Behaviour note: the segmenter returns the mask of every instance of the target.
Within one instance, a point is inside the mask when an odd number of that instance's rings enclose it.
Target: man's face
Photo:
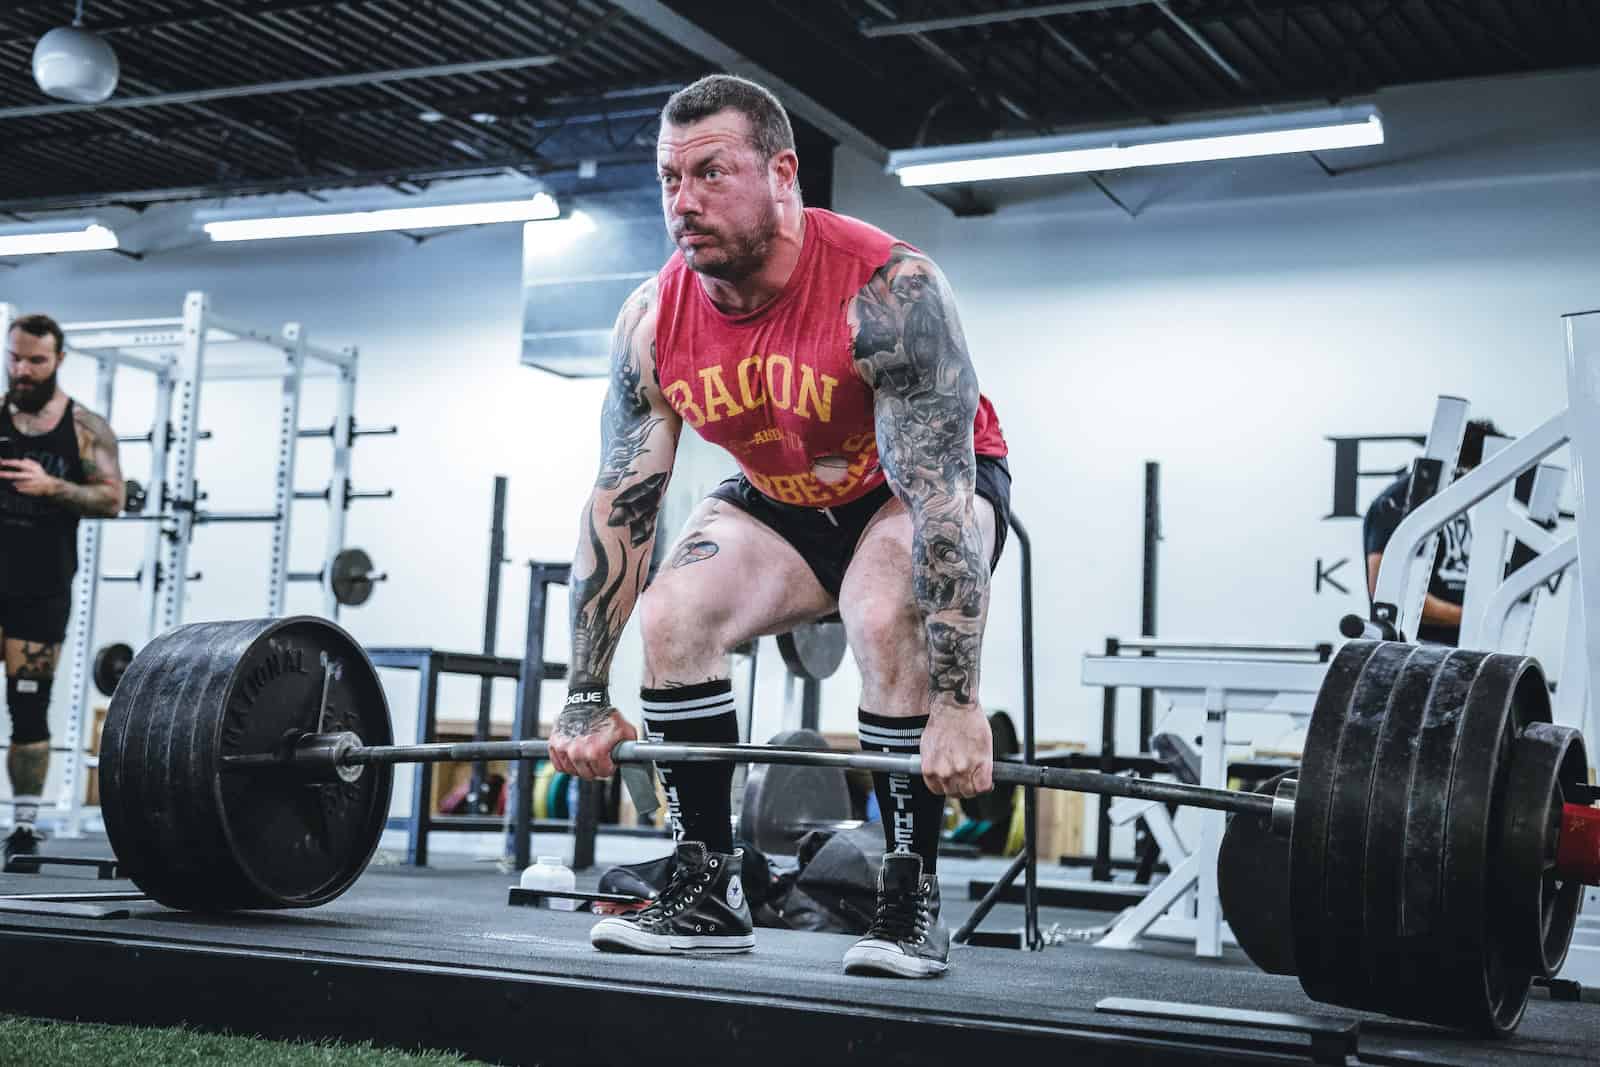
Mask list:
[[[38,337],[14,327],[8,334],[7,366],[10,379],[7,400],[21,412],[30,414],[41,411],[56,392],[56,377],[62,358],[51,336]]]
[[[670,236],[692,270],[718,280],[736,282],[756,273],[764,264],[779,227],[778,190],[768,161],[762,161],[752,142],[749,120],[737,111],[723,111],[683,127],[663,122],[657,145],[658,176],[661,183],[664,216]]]

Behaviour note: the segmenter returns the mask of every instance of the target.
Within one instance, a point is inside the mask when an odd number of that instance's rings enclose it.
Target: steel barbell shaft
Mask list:
[[[1001,761],[993,765],[995,783],[1125,797],[1271,817],[1274,803],[1271,796],[1114,775],[1098,772]],[[612,754],[615,763],[661,762],[665,763],[721,761],[818,766],[920,776],[920,759],[914,756],[791,748],[754,744],[679,744],[635,741],[618,743]],[[548,758],[549,742],[542,740],[350,747],[339,754],[341,766],[406,763],[471,762],[479,760],[531,760]],[[268,754],[226,757],[223,764],[230,769],[265,768],[292,763],[294,759]]]

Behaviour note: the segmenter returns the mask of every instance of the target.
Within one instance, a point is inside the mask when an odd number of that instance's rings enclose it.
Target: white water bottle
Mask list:
[[[525,869],[521,876],[520,883],[522,889],[563,892],[575,892],[575,875],[559,857],[539,856],[535,864]],[[576,910],[579,901],[570,899],[548,898],[545,903],[549,907],[556,910]]]

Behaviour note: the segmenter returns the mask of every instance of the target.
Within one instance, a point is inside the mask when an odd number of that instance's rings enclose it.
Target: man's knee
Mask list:
[[[49,741],[48,711],[53,680],[47,677],[40,677],[9,675],[7,681],[6,690],[8,710],[12,723],[12,745],[20,745]]]
[[[650,585],[641,595],[637,609],[647,662],[662,663],[689,655],[719,654],[727,650],[722,645],[727,621],[731,614],[727,601],[706,596],[703,592],[682,581],[658,580]]]
[[[854,658],[868,685],[893,686],[904,676],[925,679],[925,635],[921,620],[913,604],[892,596],[864,597],[850,605],[840,605]]]

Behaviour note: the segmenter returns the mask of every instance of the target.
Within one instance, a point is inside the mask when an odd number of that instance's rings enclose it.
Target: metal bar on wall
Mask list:
[[[496,654],[502,566],[505,562],[505,515],[508,478],[498,474],[495,478],[486,592],[483,651],[487,657]],[[491,723],[493,679],[485,675],[480,681],[479,705],[475,734],[476,740],[488,740]],[[487,761],[479,761],[474,764],[469,795],[478,803],[482,803],[484,784],[487,778]]]
[[[174,509],[173,528],[167,533],[160,554],[160,580],[163,587],[157,602],[157,617],[151,620],[150,631],[152,637],[176,626],[181,619],[188,576],[187,558],[195,522],[197,489],[195,468],[198,415],[203,378],[209,300],[204,292],[190,291],[185,298],[181,345],[177,361],[172,423],[174,448],[172,486],[174,496],[188,503]]]
[[[292,542],[291,531],[301,403],[307,344],[302,324],[296,322],[283,325],[281,337],[286,365],[281,387],[277,449],[275,463],[273,509],[279,517],[273,522],[268,577],[267,614],[274,617],[284,615],[285,608],[289,555]]]
[[[338,394],[332,441],[333,448],[328,487],[328,518],[323,581],[324,614],[331,619],[337,619],[340,607],[332,588],[333,561],[344,548],[346,532],[354,424],[355,391],[358,371],[357,351],[351,347],[349,364],[338,367]]]
[[[64,743],[67,753],[62,768],[61,792],[56,807],[66,813],[62,836],[81,837],[84,799],[81,783],[85,763],[84,740],[89,713],[90,651],[94,637],[100,571],[101,521],[85,520],[79,526],[78,569],[74,579],[72,621],[68,639],[71,650],[68,674],[70,698]],[[114,360],[97,360],[96,411],[110,423],[117,366]]]

